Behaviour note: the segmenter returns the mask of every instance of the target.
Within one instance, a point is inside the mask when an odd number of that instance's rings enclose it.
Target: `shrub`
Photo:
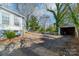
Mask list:
[[[11,31],[7,31],[4,33],[5,37],[7,37],[9,39],[16,37],[16,36],[15,32]]]
[[[38,30],[38,32],[43,33],[45,32],[45,29],[43,27],[39,27],[41,28]]]
[[[53,33],[57,32],[56,31],[56,28],[55,27],[50,25],[46,30],[46,32]]]
[[[32,17],[29,19],[27,27],[28,27],[28,30],[33,31],[37,31],[39,28],[40,27],[38,19],[34,16],[30,16]]]

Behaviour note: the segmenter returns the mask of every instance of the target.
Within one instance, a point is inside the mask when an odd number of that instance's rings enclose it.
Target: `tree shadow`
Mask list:
[[[71,38],[70,36],[63,36],[59,38],[52,37],[50,40],[49,36],[45,35],[42,35],[44,36],[39,39],[45,41],[42,43],[34,43],[30,46],[32,47],[27,47],[15,49],[9,54],[6,55],[9,56],[40,56],[38,52],[36,52],[32,51],[36,48],[41,47],[43,47],[47,49],[53,51],[57,51],[55,52],[60,51],[65,51],[65,50],[64,46],[66,42],[70,42]],[[4,52],[4,50],[0,52],[0,53]]]
[[[29,48],[21,48],[13,50],[9,55],[10,56],[40,56],[38,54],[34,52],[28,47]],[[17,51],[18,51],[18,52],[17,53]]]
[[[44,43],[39,43],[38,45],[45,47],[45,48],[49,48],[50,49],[52,47],[58,47],[65,46],[63,45],[67,42],[70,42],[71,41],[71,37],[69,36],[63,36],[59,38],[51,37],[54,39],[50,39],[48,36],[42,35],[44,36],[40,39],[44,41]],[[45,37],[47,38],[44,38]]]
[[[38,53],[33,52],[31,48],[29,47],[25,48],[22,48],[14,49],[10,54],[8,50],[6,50],[0,51],[0,56],[41,56],[37,54]]]
[[[69,55],[69,54],[66,47],[64,46],[68,43],[71,42],[72,38],[71,40],[71,36],[63,36],[59,38],[51,37],[54,39],[50,39],[48,36],[44,35],[42,35],[44,36],[40,39],[44,41],[43,43],[35,44],[33,44],[39,47],[40,46],[52,51],[56,51],[57,53],[57,50],[60,54],[61,55]],[[44,37],[45,37],[45,38],[44,39]]]

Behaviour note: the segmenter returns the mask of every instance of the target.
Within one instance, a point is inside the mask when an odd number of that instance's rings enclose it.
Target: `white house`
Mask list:
[[[4,7],[5,6],[0,6],[0,32],[3,31],[9,30],[22,32],[24,29],[24,16],[23,16],[20,14],[14,11]]]

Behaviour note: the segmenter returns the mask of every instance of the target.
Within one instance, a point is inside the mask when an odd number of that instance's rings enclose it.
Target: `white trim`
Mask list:
[[[21,17],[24,18],[24,16],[8,8],[3,7],[5,6],[0,6],[0,8],[5,10],[16,15]]]

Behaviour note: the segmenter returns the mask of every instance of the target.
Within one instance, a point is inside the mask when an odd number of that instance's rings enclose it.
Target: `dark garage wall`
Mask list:
[[[75,35],[75,27],[64,27],[60,28],[60,34],[63,35]]]

